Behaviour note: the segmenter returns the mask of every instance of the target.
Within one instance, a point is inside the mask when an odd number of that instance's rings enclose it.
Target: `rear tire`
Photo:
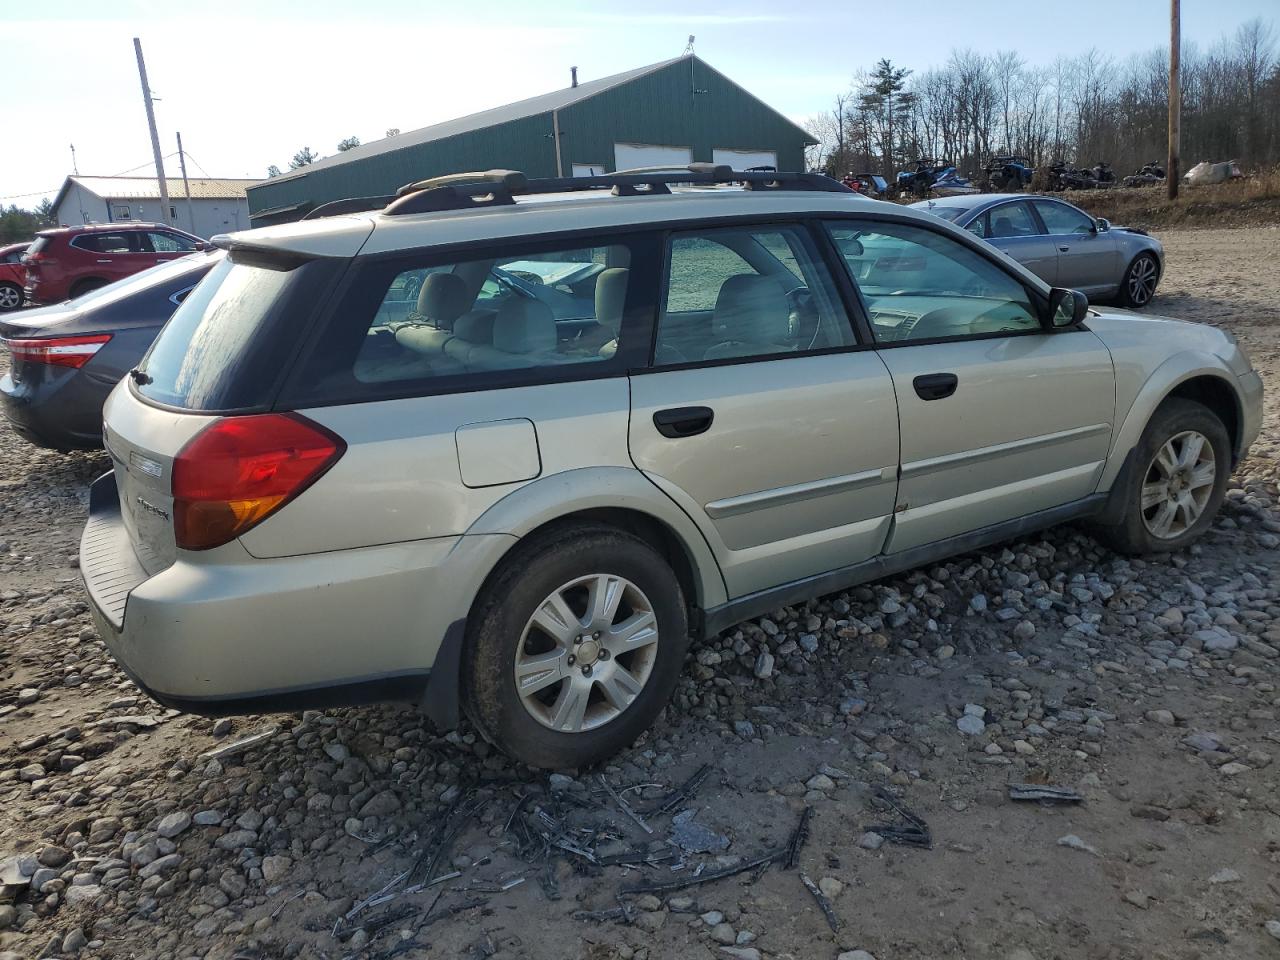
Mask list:
[[[24,299],[23,288],[13,283],[5,282],[0,284],[0,312],[7,312],[19,309],[23,305]]]
[[[1098,535],[1117,551],[1131,555],[1169,552],[1182,549],[1198,539],[1210,527],[1223,501],[1230,471],[1231,449],[1228,432],[1218,416],[1199,403],[1172,397],[1157,409],[1133,452],[1133,469],[1121,481],[1125,488],[1116,492],[1122,497],[1123,512],[1117,523],[1097,526]]]
[[[1160,276],[1159,264],[1154,256],[1148,253],[1138,254],[1130,264],[1123,277],[1118,296],[1119,305],[1130,308],[1141,308],[1149,304],[1154,297]]]
[[[70,298],[75,299],[100,288],[107,285],[108,281],[95,278],[82,280],[72,286],[70,292]]]
[[[686,607],[679,581],[666,561],[646,541],[605,525],[574,525],[520,543],[485,586],[470,617],[462,667],[463,701],[469,714],[487,740],[524,764],[551,769],[587,766],[619,752],[646,730],[666,705],[677,682],[689,641]]]

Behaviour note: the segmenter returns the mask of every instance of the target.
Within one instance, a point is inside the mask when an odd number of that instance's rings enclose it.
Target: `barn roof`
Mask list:
[[[363,144],[346,151],[329,156],[269,180],[273,184],[304,176],[313,171],[412,147],[538,115],[568,107],[692,57],[685,55],[557,90],[526,99]],[[814,142],[810,134],[796,126],[807,142]],[[695,58],[699,65],[714,70],[701,59]]]
[[[86,190],[108,200],[139,200],[160,198],[159,179],[154,177],[84,176],[74,175],[67,177],[54,202],[54,208],[60,205],[72,184],[76,183]],[[217,199],[238,200],[246,198],[246,188],[258,181],[251,179],[232,179],[188,178],[191,199]],[[166,177],[166,184],[170,200],[185,199],[186,195],[182,179]]]

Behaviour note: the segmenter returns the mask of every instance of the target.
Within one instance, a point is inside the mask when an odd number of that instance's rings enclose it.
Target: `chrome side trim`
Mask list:
[[[1025,451],[1111,431],[1112,424],[1101,423],[1013,441],[908,463],[902,465],[902,477],[907,477],[960,466],[1012,453]]]
[[[710,502],[703,507],[710,518],[719,519],[843,492],[873,483],[893,480],[896,474],[896,467],[891,466],[863,471],[857,473],[765,490]]]

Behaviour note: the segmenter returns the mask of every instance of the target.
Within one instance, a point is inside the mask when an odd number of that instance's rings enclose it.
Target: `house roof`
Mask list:
[[[700,65],[714,71],[705,61],[688,54],[683,56],[640,67],[519,101],[367,143],[322,159],[261,183],[278,183],[304,176],[312,171],[415,146],[558,110],[589,99],[617,86],[628,83],[691,57]],[[807,142],[816,142],[809,133],[793,123]],[[744,94],[759,100],[743,89]]]
[[[54,207],[59,206],[73,183],[77,184],[86,190],[108,200],[139,200],[160,198],[159,179],[154,177],[82,176],[74,175],[67,178],[54,201]],[[242,199],[246,197],[246,187],[258,181],[251,179],[233,179],[187,178],[192,199]],[[186,195],[182,179],[166,177],[166,184],[170,200],[183,199]]]

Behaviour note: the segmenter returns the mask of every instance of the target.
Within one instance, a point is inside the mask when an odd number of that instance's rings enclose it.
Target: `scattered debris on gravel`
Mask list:
[[[91,627],[75,564],[89,481],[108,467],[104,455],[41,452],[0,431],[0,960],[31,957],[344,958],[828,958],[832,960],[1273,957],[1280,943],[1280,641],[1280,409],[1272,392],[1262,439],[1235,476],[1221,518],[1189,553],[1140,561],[1111,554],[1077,527],[1057,530],[773,613],[696,645],[672,705],[647,737],[600,769],[545,774],[514,766],[467,728],[440,735],[411,708],[387,706],[217,721],[177,714],[148,701],[117,669]],[[1280,230],[1169,233],[1169,273],[1152,310],[1207,320],[1237,332],[1270,386],[1280,382]]]

